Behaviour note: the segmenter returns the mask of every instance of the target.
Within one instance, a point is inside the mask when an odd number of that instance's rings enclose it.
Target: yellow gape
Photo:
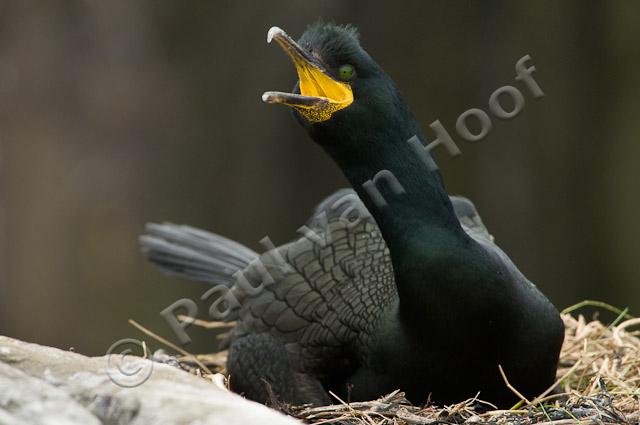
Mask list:
[[[277,92],[270,91],[263,94],[263,101],[270,103],[281,103],[296,109],[304,118],[311,122],[322,122],[330,119],[333,113],[350,105],[354,101],[352,89],[349,83],[336,80],[323,70],[309,54],[304,50],[280,28],[274,27],[270,30],[267,39],[269,43],[274,38],[278,43],[292,59],[295,65],[299,78],[300,94]]]
[[[312,122],[318,122],[328,120],[335,111],[342,109],[350,105],[353,101],[353,95],[350,84],[334,80],[318,68],[304,61],[295,61],[296,67],[300,82],[300,90],[302,96],[315,97],[326,101],[311,105],[292,105],[308,120]]]

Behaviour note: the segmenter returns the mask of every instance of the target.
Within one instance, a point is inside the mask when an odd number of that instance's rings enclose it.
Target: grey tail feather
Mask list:
[[[145,228],[147,233],[139,238],[142,253],[163,272],[191,280],[231,286],[234,282],[233,274],[247,267],[249,263],[258,257],[257,253],[241,244],[219,235],[188,226],[169,223],[158,224],[148,223]]]

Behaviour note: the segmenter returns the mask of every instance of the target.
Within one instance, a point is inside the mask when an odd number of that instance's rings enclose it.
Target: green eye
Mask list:
[[[355,72],[355,70],[353,66],[349,64],[346,64],[339,67],[338,71],[338,75],[341,80],[345,81],[349,80],[354,76]]]

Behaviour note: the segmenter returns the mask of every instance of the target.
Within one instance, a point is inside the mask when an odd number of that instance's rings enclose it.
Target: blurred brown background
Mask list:
[[[488,137],[474,145],[454,136],[464,154],[452,160],[441,148],[435,153],[450,192],[471,197],[497,241],[531,280],[561,308],[587,298],[602,299],[640,314],[640,199],[637,187],[640,180],[640,82],[640,7],[635,1],[553,1],[544,6],[527,2],[427,1],[396,2],[200,1],[0,1],[0,334],[95,354],[103,353],[116,339],[141,335],[126,322],[132,317],[169,338],[173,336],[157,312],[182,296],[196,299],[207,287],[162,276],[138,254],[137,238],[146,222],[168,220],[207,228],[259,249],[258,241],[267,234],[277,245],[290,240],[317,201],[346,182],[334,164],[310,142],[285,108],[262,104],[259,96],[267,89],[289,90],[295,80],[294,68],[279,48],[265,44],[267,29],[276,24],[296,36],[319,17],[359,26],[362,43],[396,81],[430,137],[429,123],[438,118],[453,135],[458,114],[472,107],[484,108],[494,89],[514,82],[514,63],[529,53],[545,97],[535,102],[525,90],[526,108],[512,121],[496,121]],[[193,350],[211,350],[211,335],[195,330]]]

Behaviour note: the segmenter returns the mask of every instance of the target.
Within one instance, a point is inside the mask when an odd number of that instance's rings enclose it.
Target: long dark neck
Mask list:
[[[334,140],[324,147],[339,166],[375,219],[389,248],[394,268],[401,303],[424,294],[423,271],[415,268],[430,267],[424,261],[440,251],[453,249],[464,241],[466,236],[456,217],[438,171],[433,169],[408,141],[415,134],[425,144],[417,125],[411,124],[394,129],[387,126],[375,127],[375,123],[365,140],[348,139],[363,136],[345,135],[343,140]]]

